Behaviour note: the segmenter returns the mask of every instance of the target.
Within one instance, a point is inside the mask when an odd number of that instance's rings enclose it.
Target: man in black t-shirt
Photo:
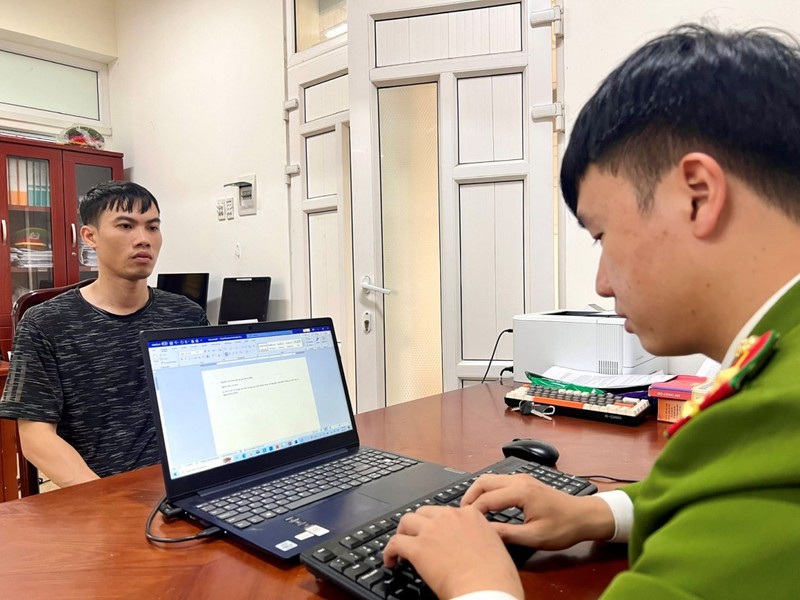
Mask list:
[[[159,457],[138,336],[141,330],[208,324],[202,308],[184,297],[149,288],[146,279],[153,271],[162,243],[159,205],[150,192],[135,183],[111,181],[91,189],[80,206],[82,222],[81,235],[85,244],[97,251],[98,279],[87,286],[70,291],[28,310],[15,333],[10,371],[0,405],[0,417],[18,420],[22,448],[27,458],[58,486],[68,486],[158,462]]]

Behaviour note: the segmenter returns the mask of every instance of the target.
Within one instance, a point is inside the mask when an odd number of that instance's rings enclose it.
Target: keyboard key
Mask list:
[[[357,548],[362,542],[349,534],[340,540],[340,544],[349,549]]]
[[[340,488],[330,488],[304,498],[299,498],[294,501],[287,504],[284,506],[289,510],[293,510],[341,492]]]
[[[364,564],[356,563],[345,568],[342,572],[344,575],[353,580],[357,580],[359,576],[370,570],[372,568],[369,566]]]
[[[234,524],[242,520],[250,519],[248,518],[255,516],[252,512],[246,512],[244,513],[240,513],[226,519],[225,520],[230,523]]]
[[[352,537],[359,541],[361,543],[371,540],[375,535],[371,534],[367,529],[359,529],[352,533]]]
[[[318,560],[324,563],[329,561],[336,557],[335,553],[329,549],[325,547],[321,547],[314,551],[313,556]]]
[[[328,567],[340,573],[347,567],[352,564],[341,558],[336,558],[328,563]]]
[[[383,570],[380,568],[368,572],[361,576],[356,580],[358,584],[370,590],[376,583],[383,581],[384,573],[383,575]]]

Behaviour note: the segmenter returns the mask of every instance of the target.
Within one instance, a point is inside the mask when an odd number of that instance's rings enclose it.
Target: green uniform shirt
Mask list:
[[[634,523],[629,544],[630,569],[616,577],[601,598],[648,600],[675,599],[757,599],[800,598],[800,284],[796,284],[771,308],[752,331],[757,335],[771,329],[781,334],[774,353],[760,372],[737,393],[698,413],[672,436],[645,481],[622,488],[634,502]]]

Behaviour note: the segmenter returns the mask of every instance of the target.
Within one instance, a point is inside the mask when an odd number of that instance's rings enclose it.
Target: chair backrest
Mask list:
[[[12,326],[15,331],[18,324],[27,310],[32,307],[72,289],[82,287],[92,283],[96,279],[89,279],[64,286],[34,290],[26,293],[19,297],[14,304],[12,311]]]
[[[12,330],[16,331],[17,326],[28,309],[72,289],[82,287],[91,283],[95,279],[89,279],[64,286],[34,290],[21,295],[14,304],[12,312]],[[19,432],[17,428],[17,450],[19,463],[20,495],[24,497],[39,493],[39,486],[38,471],[36,467],[25,459],[19,440]]]

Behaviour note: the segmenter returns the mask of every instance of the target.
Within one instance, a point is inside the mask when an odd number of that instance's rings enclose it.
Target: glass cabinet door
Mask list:
[[[97,277],[97,259],[95,250],[84,243],[79,233],[80,228],[83,224],[79,212],[80,204],[89,190],[98,183],[112,179],[112,169],[108,167],[88,165],[76,165],[76,179],[78,211],[75,217],[78,231],[76,235],[77,241],[76,245],[79,268],[79,280],[83,280]]]
[[[69,281],[80,281],[97,277],[97,257],[95,251],[83,242],[79,230],[83,224],[80,218],[79,208],[88,191],[97,184],[122,177],[122,169],[121,158],[117,158],[70,152],[64,156],[64,186],[67,221],[68,269]]]
[[[60,156],[47,156],[47,151],[38,151],[36,156],[7,155],[5,159],[7,172],[7,217],[2,224],[3,250],[9,254],[11,305],[22,295],[33,290],[52,287],[66,283],[63,261],[57,251],[63,244],[60,227],[53,227],[61,218],[60,202],[52,200],[61,196]]]

